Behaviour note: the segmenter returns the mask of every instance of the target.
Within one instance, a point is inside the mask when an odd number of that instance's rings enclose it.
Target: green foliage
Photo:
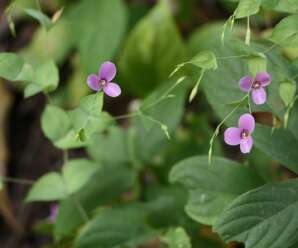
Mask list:
[[[241,18],[250,16],[255,14],[259,12],[261,1],[262,0],[239,0],[239,4],[235,12],[236,18]]]
[[[297,87],[296,83],[294,82],[289,81],[285,81],[280,84],[279,91],[280,96],[284,102],[286,106],[290,105],[290,104],[293,100],[294,99]]]
[[[269,184],[249,192],[238,197],[224,212],[221,218],[216,225],[215,229],[225,241],[236,240],[245,242],[246,248],[261,248],[268,247],[272,248],[285,247],[290,247],[293,243],[298,225],[296,214],[297,212],[297,196],[298,184],[297,180],[291,180],[281,183]]]
[[[186,213],[193,219],[203,224],[213,225],[220,216],[225,207],[234,199],[241,194],[262,184],[262,180],[250,169],[230,160],[218,157],[214,157],[212,161],[212,165],[209,165],[207,156],[197,156],[182,161],[175,165],[170,174],[170,181],[180,183],[189,190],[189,199],[185,209]],[[236,183],[238,187],[234,187]],[[220,179],[225,177],[225,180]]]
[[[59,80],[59,74],[58,69],[54,62],[50,60],[49,61],[42,65],[36,68],[33,78],[32,82],[29,83],[26,87],[24,91],[24,93],[25,97],[29,97],[34,95],[40,92],[48,93],[53,91],[57,88]]]
[[[167,1],[161,0],[133,29],[129,35],[120,56],[119,65],[121,74],[130,91],[140,96],[146,95],[155,87],[160,83],[165,81],[175,66],[185,60],[186,51],[171,14]]]
[[[33,76],[33,70],[30,65],[26,63],[24,59],[17,55],[13,53],[0,53],[0,77],[8,80],[13,81],[31,80]]]
[[[184,229],[180,227],[177,228],[168,230],[166,234],[162,237],[162,240],[167,244],[169,248],[189,248],[193,247],[191,245],[190,239]]]
[[[42,26],[47,30],[49,30],[52,26],[53,24],[51,19],[46,15],[40,11],[36,9],[31,9],[27,8],[29,9],[25,9],[25,13],[35,19],[39,21]]]
[[[298,15],[292,15],[283,19],[277,24],[273,30],[271,38],[272,41],[282,46],[297,47],[298,41],[298,29],[297,25],[298,21]]]
[[[67,191],[63,178],[60,174],[55,172],[51,172],[41,177],[33,186],[27,196],[26,201],[26,202],[39,201],[50,201],[63,199],[67,195]]]

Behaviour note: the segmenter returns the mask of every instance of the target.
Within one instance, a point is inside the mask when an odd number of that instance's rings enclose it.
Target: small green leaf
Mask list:
[[[65,183],[67,187],[67,191],[70,195],[80,190],[100,168],[97,164],[85,159],[78,159],[76,160],[72,160],[65,164],[63,168],[62,173]]]
[[[51,140],[55,146],[62,149],[75,148],[84,146],[85,144],[77,140],[76,141],[76,136],[75,132],[72,127],[70,118],[68,114],[62,109],[53,105],[47,105],[42,115],[41,120],[42,129],[47,138]]]
[[[236,16],[236,18],[241,18],[250,16],[255,14],[259,12],[260,6],[260,0],[240,0],[237,8],[235,12]]]
[[[213,53],[209,51],[204,51],[197,54],[197,55],[192,58],[189,62],[190,63],[203,69],[208,70],[213,69],[213,70],[217,69],[217,61],[215,56],[214,53]]]
[[[178,227],[174,229],[169,229],[164,236],[161,237],[161,240],[167,244],[169,248],[192,248],[190,239],[185,230],[181,227]]]
[[[272,41],[282,46],[294,47],[298,47],[298,24],[297,26],[298,20],[298,15],[293,15],[286,17],[279,22],[275,27],[273,30],[271,38]]]
[[[0,53],[0,77],[12,81],[28,81],[32,80],[33,74],[33,70],[31,66],[25,62],[25,60],[17,55],[13,53]]]
[[[26,14],[30,16],[40,22],[41,25],[47,30],[49,30],[53,25],[53,23],[51,19],[46,15],[40,11],[36,9],[32,9],[28,8],[24,10]]]
[[[34,95],[40,92],[48,93],[53,91],[57,88],[59,80],[59,72],[57,67],[53,61],[49,61],[44,64],[36,68],[35,74],[34,75],[33,82],[29,83],[25,89],[25,97],[29,97]]]
[[[59,200],[65,198],[67,195],[67,191],[62,177],[59,173],[53,172],[51,172],[43,176],[36,182],[34,184],[30,190],[26,198],[26,202],[41,201],[50,201]]]
[[[255,77],[257,73],[262,72],[266,72],[267,70],[267,60],[265,55],[261,53],[260,52],[259,56],[252,56],[249,58],[248,59],[248,65],[250,74]]]
[[[198,79],[196,84],[192,90],[189,97],[189,102],[191,102],[197,94],[201,80],[202,80],[204,74],[204,70],[201,70],[200,75]]]
[[[237,240],[245,243],[245,247],[250,248],[277,248],[282,247],[286,248],[291,246],[295,240],[298,226],[298,216],[297,212],[298,204],[297,198],[298,190],[298,180],[294,179],[285,182],[268,184],[264,186],[246,193],[238,197],[223,213],[220,219],[214,228],[225,241]]]
[[[279,93],[281,98],[284,102],[287,107],[293,100],[295,96],[297,88],[297,86],[295,82],[287,81],[286,82],[282,82],[279,87]]]
[[[196,156],[183,160],[175,165],[171,171],[169,177],[172,183],[178,182],[184,186],[189,192],[189,199],[185,209],[187,214],[193,219],[201,223],[212,225],[219,217],[226,206],[235,198],[239,195],[262,184],[263,182],[254,172],[254,171],[234,161],[219,157],[212,157],[212,165],[209,165],[207,156]],[[221,179],[225,177],[225,181]]]

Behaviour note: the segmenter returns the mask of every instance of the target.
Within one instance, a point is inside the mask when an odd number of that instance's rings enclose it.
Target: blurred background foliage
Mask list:
[[[146,110],[141,118],[116,119],[91,136],[90,141],[69,152],[70,161],[89,168],[78,180],[82,184],[72,196],[53,198],[60,199],[58,216],[54,224],[45,219],[49,211],[49,203],[26,205],[22,201],[29,187],[9,184],[8,189],[18,224],[11,224],[13,232],[2,222],[1,247],[146,247],[197,248],[244,247],[235,243],[224,244],[211,228],[223,208],[240,194],[268,182],[293,177],[292,172],[280,168],[278,161],[284,163],[284,158],[277,157],[269,158],[261,135],[252,154],[247,158],[239,154],[236,149],[223,147],[220,137],[214,144],[214,162],[217,167],[208,167],[207,157],[210,138],[217,123],[232,108],[228,103],[241,99],[241,93],[235,83],[247,70],[246,64],[235,60],[219,60],[219,69],[206,74],[196,99],[191,103],[187,103],[189,90],[196,82],[200,70],[189,65],[172,78],[168,78],[176,65],[188,60],[201,51],[212,50],[219,56],[231,56],[246,52],[241,42],[226,43],[224,47],[219,43],[224,22],[233,12],[237,5],[237,0],[175,0],[171,1],[135,0],[41,0],[39,5],[36,0],[16,0],[11,3],[4,1],[0,5],[0,50],[18,53],[24,60],[36,68],[52,61],[59,69],[59,83],[57,90],[49,94],[50,102],[68,111],[79,106],[81,98],[90,93],[86,83],[87,74],[98,72],[99,65],[109,59],[117,65],[118,73],[115,81],[121,85],[122,95],[117,99],[105,98],[103,110],[109,113],[105,118],[110,119],[109,115],[119,116],[132,112],[136,107],[149,105],[166,91],[183,75],[187,78],[171,93],[175,96],[158,103],[154,108]],[[63,152],[54,147],[41,132],[39,119],[48,99],[40,94],[25,100],[20,92],[27,85],[17,82],[7,84],[6,91],[14,100],[9,116],[8,148],[11,158],[8,162],[8,175],[34,180],[46,172],[59,170],[63,163]],[[264,39],[268,37],[271,29],[292,7],[265,0],[260,14],[250,19],[254,36],[262,41],[253,44],[251,49],[264,50],[271,46]],[[298,57],[298,48],[288,47],[282,51],[286,59],[278,52],[270,53],[269,71],[274,73],[275,80],[282,81],[289,75],[294,75],[297,70],[287,65]],[[280,96],[275,94],[279,90],[273,87],[270,91],[269,106],[253,109],[259,113],[257,120],[271,125],[272,117],[269,110],[282,119],[284,105]],[[48,115],[43,115],[50,127],[58,129],[69,128],[54,120],[65,118],[65,113],[54,109],[47,109]],[[234,30],[225,35],[243,39],[246,31],[245,23],[241,20],[236,22]],[[87,224],[73,199],[81,203],[89,217]],[[148,120],[147,115],[166,126],[171,138],[167,139],[162,125]],[[188,158],[193,156],[200,161],[199,166]],[[35,89],[27,89],[28,95],[35,94]],[[217,156],[225,156],[240,161],[236,162]],[[291,131],[297,134],[296,128],[290,123]],[[53,141],[51,130],[45,135]],[[56,147],[64,147],[58,142],[53,142]],[[287,166],[291,169],[292,161],[286,161]],[[184,164],[179,171],[179,163],[182,159]],[[224,182],[223,175],[230,179]],[[20,232],[15,226],[22,226]],[[29,10],[38,10],[38,14]],[[232,117],[230,123],[236,122]]]

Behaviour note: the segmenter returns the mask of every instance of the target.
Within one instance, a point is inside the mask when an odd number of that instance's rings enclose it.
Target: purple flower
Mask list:
[[[120,95],[121,93],[121,89],[117,83],[111,82],[115,77],[116,75],[116,67],[114,63],[107,61],[102,64],[100,68],[99,73],[98,75],[92,74],[89,75],[87,79],[87,83],[90,88],[95,91],[99,91],[103,90],[108,96],[112,97],[116,97]]]
[[[50,206],[50,214],[48,218],[51,223],[54,223],[57,217],[58,213],[58,205],[56,204],[54,204]]]
[[[242,91],[247,92],[252,91],[252,98],[255,104],[260,105],[265,103],[267,98],[266,90],[264,88],[270,84],[271,82],[271,77],[269,73],[265,72],[259,72],[261,73],[257,73],[256,77],[254,78],[250,76],[245,76],[240,79],[239,84]]]
[[[251,135],[254,130],[255,126],[255,122],[254,117],[250,114],[244,114],[239,118],[238,125],[240,127],[231,127],[225,130],[224,137],[225,142],[229,145],[235,146],[240,144],[240,149],[242,153],[248,153],[250,152],[253,145],[253,139]]]

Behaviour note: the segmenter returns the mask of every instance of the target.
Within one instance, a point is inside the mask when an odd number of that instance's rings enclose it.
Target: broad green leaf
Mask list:
[[[127,22],[127,18],[126,7],[122,0],[108,0],[103,1],[93,0],[81,1],[72,14],[73,19],[72,32],[79,34],[80,37],[76,39],[78,48],[80,53],[81,62],[85,73],[93,73],[97,72],[100,64],[107,60],[111,60],[115,55],[118,48],[121,43],[124,34],[126,30]]]
[[[167,80],[174,67],[186,60],[186,51],[179,33],[172,17],[168,3],[166,0],[161,0],[134,28],[129,35],[122,52],[120,55],[119,68],[122,75],[127,86],[132,93],[142,96],[147,95],[155,87],[166,80]]]
[[[40,11],[36,9],[32,9],[28,8],[24,10],[26,14],[37,20],[46,30],[49,30],[53,25],[53,23],[51,19],[46,15]]]
[[[129,133],[125,130],[116,126],[112,126],[106,131],[108,132],[102,133],[94,134],[90,141],[88,145],[88,152],[92,158],[103,163],[103,164],[108,162],[117,164],[118,163],[126,163],[130,161],[129,148]]]
[[[298,0],[262,0],[262,5],[263,7],[277,11],[283,12],[294,13],[292,14],[297,13],[298,9]]]
[[[183,160],[175,165],[171,171],[169,176],[171,183],[178,182],[189,190],[189,199],[185,209],[187,214],[193,219],[201,223],[210,225],[214,224],[221,214],[224,208],[234,199],[241,194],[262,184],[262,180],[250,169],[236,162],[219,157],[214,157],[212,160],[212,165],[209,165],[207,156],[196,156]],[[225,181],[221,179],[225,177]]]
[[[147,239],[151,238],[154,232],[146,223],[145,219],[146,215],[146,211],[140,206],[132,206],[120,209],[107,209],[103,210],[81,230],[76,240],[75,245],[76,248],[90,248],[94,247],[101,248],[126,247],[136,247]]]
[[[182,117],[184,107],[184,103],[187,86],[187,81],[181,82],[172,92],[168,93],[170,88],[174,86],[175,82],[173,81],[168,81],[159,87],[143,101],[140,108],[145,115],[150,117],[139,116],[135,118],[135,122],[137,135],[136,140],[136,147],[138,155],[142,161],[151,161],[153,157],[160,153],[162,148],[169,143],[168,139],[162,129],[162,126],[166,126],[167,130],[170,135],[175,131]],[[169,98],[169,94],[174,96]],[[160,99],[164,99],[161,102]]]
[[[298,41],[298,24],[297,26],[298,20],[298,13],[297,15],[293,15],[286,17],[279,22],[275,27],[273,30],[271,38],[272,41],[282,46],[295,47],[297,47]]]
[[[279,92],[280,96],[284,102],[287,107],[293,100],[295,96],[296,92],[297,86],[295,82],[287,81],[280,83]]]
[[[88,140],[95,132],[100,131],[107,127],[111,121],[111,117],[107,114],[102,112],[103,102],[103,93],[93,94],[83,97],[80,102],[80,106],[74,110],[70,111],[70,116],[75,129],[78,134],[84,134],[85,140],[80,140],[83,141]]]
[[[278,248],[282,247],[286,248],[291,246],[296,237],[298,225],[298,217],[297,213],[298,203],[297,199],[298,189],[298,181],[296,179],[280,183],[269,184],[254,190],[248,192],[238,197],[223,213],[220,219],[214,228],[216,232],[218,232],[225,241],[235,240],[245,242],[245,247],[250,248]]]
[[[24,93],[26,98],[34,95],[40,92],[48,93],[53,91],[58,87],[59,77],[59,72],[57,67],[53,61],[49,61],[44,64],[36,68],[35,73],[33,79],[33,81],[29,83],[26,87]]]
[[[84,146],[84,143],[76,140],[76,133],[72,127],[70,119],[67,113],[62,109],[53,105],[47,105],[42,115],[41,119],[41,123],[42,129],[46,137],[50,139],[56,147],[62,149],[75,148],[79,147]]]
[[[74,194],[75,199],[81,204],[89,216],[91,216],[93,210],[101,206],[105,206],[111,204],[111,202],[117,201],[122,193],[128,191],[133,185],[135,183],[136,177],[135,173],[130,169],[123,166],[118,165],[114,167],[109,164],[104,164],[99,171],[95,173],[85,185],[83,189]],[[85,220],[78,209],[73,197],[69,197],[61,202],[57,218],[54,229],[54,235],[56,240],[61,240],[61,238],[71,235]]]
[[[0,77],[11,81],[28,81],[32,80],[33,74],[33,70],[30,64],[26,63],[24,59],[13,53],[0,53]]]
[[[63,63],[70,51],[74,47],[75,40],[74,36],[71,31],[71,26],[72,20],[69,16],[72,14],[73,8],[71,8],[70,11],[66,11],[62,18],[48,31],[47,31],[42,28],[37,29],[33,35],[30,44],[26,47],[21,50],[20,53],[27,61],[36,66],[42,64],[46,62],[50,59],[54,61],[59,64]]]
[[[293,134],[286,130],[280,129],[275,130],[272,134],[271,128],[260,125],[257,125],[256,129],[253,134],[254,142],[255,146],[269,156],[278,161],[292,171],[298,174],[298,163],[297,165],[298,157],[297,149],[298,145],[298,141],[293,135]]]
[[[78,159],[76,160],[72,160],[65,164],[62,170],[62,174],[66,185],[68,194],[72,194],[76,192],[82,188],[91,178],[99,169],[99,166],[93,162],[83,159]]]
[[[237,8],[235,12],[236,18],[241,18],[250,16],[255,14],[259,12],[260,6],[260,0],[239,0],[239,3]]]
[[[208,51],[203,51],[194,56],[190,61],[190,63],[201,68],[206,70],[213,69],[213,70],[217,69],[217,63],[215,55],[212,52]]]
[[[59,200],[65,198],[67,195],[67,189],[62,176],[59,173],[55,172],[51,172],[47,174],[38,179],[38,181],[34,183],[34,184],[30,190],[26,198],[26,202],[41,201],[50,201]]]
[[[248,65],[249,71],[252,76],[256,76],[257,73],[262,72],[266,72],[267,70],[267,60],[264,54],[261,53],[259,56],[253,56],[249,58],[248,59]]]
[[[188,235],[182,227],[176,227],[178,228],[168,230],[164,236],[162,237],[162,241],[166,243],[167,244],[169,248],[192,248],[190,239]]]

